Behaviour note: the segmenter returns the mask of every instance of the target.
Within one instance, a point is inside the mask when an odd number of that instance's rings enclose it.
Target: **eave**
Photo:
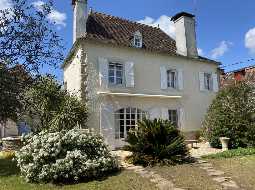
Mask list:
[[[148,94],[128,93],[124,93],[108,92],[101,91],[97,92],[98,95],[107,96],[111,96],[126,97],[130,97],[147,98],[156,98],[173,99],[179,99],[183,97],[179,95],[170,95],[154,94]]]

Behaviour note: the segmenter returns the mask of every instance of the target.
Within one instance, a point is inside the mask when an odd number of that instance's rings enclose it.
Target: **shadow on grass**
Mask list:
[[[59,182],[57,181],[51,183],[57,186],[61,186],[59,187],[67,185],[73,185],[82,183],[86,183],[94,181],[101,182],[106,180],[111,177],[117,176],[121,174],[122,170],[121,169],[119,170],[112,171],[112,173],[108,173],[97,178],[95,178],[85,179],[85,178],[75,182],[74,181],[62,180],[62,182]],[[66,182],[63,182],[64,181]]]
[[[0,159],[0,177],[6,177],[14,175],[18,175],[19,173],[19,169],[17,167],[16,162],[9,159]]]

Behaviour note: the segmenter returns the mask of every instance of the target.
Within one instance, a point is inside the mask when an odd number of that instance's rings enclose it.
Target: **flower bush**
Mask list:
[[[133,152],[133,154],[127,159],[134,164],[142,165],[144,166],[153,165],[158,163],[163,164],[172,164],[181,163],[185,161],[189,158],[188,150],[184,141],[184,138],[176,127],[174,127],[170,121],[166,120],[156,119],[152,121],[147,119],[146,119],[138,123],[138,127],[128,133],[127,142],[130,144],[124,148]]]
[[[71,130],[69,131],[64,131],[52,133],[42,132],[36,135],[29,135],[24,137],[24,146],[16,154],[16,159],[22,174],[28,182],[73,182],[85,179],[94,179],[103,176],[106,172],[115,171],[118,167],[117,159],[111,155],[107,147],[104,143],[103,138],[91,132],[87,132],[78,130]]]
[[[209,141],[211,146],[217,148],[221,148],[220,137],[226,137],[230,138],[229,144],[229,148],[236,148],[240,147],[244,148],[249,147],[255,147],[255,89],[254,84],[250,83],[246,81],[236,83],[232,84],[221,89],[214,100],[210,106],[204,121],[203,123],[202,134],[205,139]]]

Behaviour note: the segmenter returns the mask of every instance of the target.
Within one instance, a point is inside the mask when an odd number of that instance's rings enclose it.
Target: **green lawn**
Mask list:
[[[213,164],[215,169],[223,170],[226,174],[226,176],[231,176],[238,184],[241,188],[242,189],[251,190],[255,190],[255,155],[251,155],[253,156],[245,156],[229,158],[207,159],[207,160]]]
[[[133,172],[129,171],[123,171],[107,177],[106,179],[98,181],[94,181],[85,183],[81,183],[73,185],[58,186],[50,184],[31,184],[27,183],[19,176],[19,172],[15,165],[12,161],[0,159],[0,190],[54,190],[58,189],[63,190],[138,190],[156,190],[155,184],[150,183],[148,179],[143,178]]]
[[[184,165],[170,166],[158,167],[154,167],[150,170],[154,171],[159,174],[166,179],[170,180],[174,183],[176,187],[185,189],[190,190],[221,190],[222,188],[218,185],[209,177],[205,171],[191,164],[182,164]]]

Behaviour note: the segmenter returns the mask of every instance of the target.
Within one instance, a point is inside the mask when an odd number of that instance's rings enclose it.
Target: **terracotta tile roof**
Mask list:
[[[120,18],[104,14],[102,13],[94,12],[89,14],[87,25],[87,33],[83,35],[85,38],[95,40],[102,41],[106,43],[110,43],[123,46],[132,47],[132,42],[133,36],[136,31],[140,31],[143,37],[143,44],[142,48],[147,50],[168,53],[172,54],[176,54],[176,45],[175,40],[162,31],[161,29],[130,21]]]

